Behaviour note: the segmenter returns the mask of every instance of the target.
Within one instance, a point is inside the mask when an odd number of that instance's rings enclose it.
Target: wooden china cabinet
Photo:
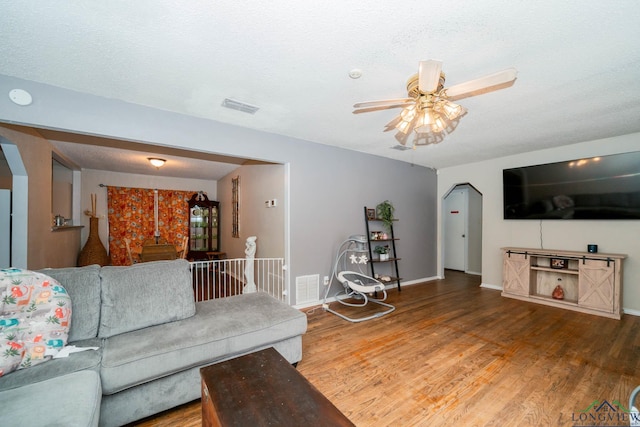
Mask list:
[[[198,260],[204,260],[208,259],[207,252],[214,252],[219,251],[220,244],[219,239],[219,202],[209,200],[206,194],[199,192],[193,195],[189,201],[189,239],[187,259]]]

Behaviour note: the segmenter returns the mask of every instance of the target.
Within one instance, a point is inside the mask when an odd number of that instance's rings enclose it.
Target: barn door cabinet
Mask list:
[[[508,247],[503,249],[503,289],[502,296],[613,318],[620,319],[622,314],[621,302],[622,298],[622,264],[626,254],[607,254],[553,250]],[[554,291],[559,286],[562,291],[560,296],[556,293],[554,298]]]

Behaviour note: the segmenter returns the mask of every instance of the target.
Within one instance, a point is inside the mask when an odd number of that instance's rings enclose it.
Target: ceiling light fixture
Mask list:
[[[151,164],[157,168],[158,168],[162,167],[166,162],[166,160],[165,159],[157,158],[148,158],[148,160]]]
[[[387,130],[395,129],[400,131],[396,134],[396,138],[401,144],[405,145],[412,130],[415,134],[413,141],[413,147],[438,143],[442,141],[448,133],[453,132],[457,126],[461,117],[467,113],[465,108],[448,100],[444,86],[445,76],[441,71],[438,84],[433,92],[425,93],[420,91],[418,87],[419,75],[411,77],[407,84],[408,95],[414,99],[415,103],[405,107],[397,118],[385,126]]]
[[[397,130],[395,138],[401,145],[406,146],[409,141],[409,135],[414,135],[412,143],[413,148],[422,145],[436,144],[444,140],[445,136],[455,130],[460,120],[467,112],[465,108],[453,102],[465,98],[505,88],[513,85],[517,76],[517,70],[511,68],[477,79],[466,82],[444,89],[445,75],[442,71],[442,62],[437,60],[420,61],[418,74],[411,76],[407,83],[407,98],[362,102],[354,105],[354,114],[396,108],[403,108],[400,114],[385,126],[385,131]]]

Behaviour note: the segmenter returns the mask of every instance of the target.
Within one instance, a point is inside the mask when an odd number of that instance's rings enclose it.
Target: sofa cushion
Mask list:
[[[179,260],[148,262],[125,267],[105,266],[100,271],[102,305],[98,337],[104,338],[152,326],[189,318],[195,314],[195,302],[188,260]]]
[[[67,343],[72,311],[71,299],[65,289],[54,279],[42,273],[14,268],[0,269],[0,377],[19,369],[29,368],[48,361]]]
[[[88,350],[70,354],[69,357],[59,358],[54,358],[44,364],[42,364],[26,369],[19,370],[0,378],[0,391],[21,387],[25,385],[42,381],[75,372],[86,370],[90,370],[99,371],[102,353],[102,349],[96,350]],[[100,347],[100,341],[97,337],[93,339],[74,343],[75,347]]]
[[[104,340],[101,375],[104,394],[112,394],[127,388],[175,373],[193,367],[212,363],[254,350],[305,333],[307,324],[306,315],[298,310],[262,292],[258,292],[196,303],[197,315],[183,320],[115,336]]]
[[[2,424],[8,426],[98,426],[102,394],[99,376],[95,371],[81,371],[10,390],[0,391],[0,400],[3,404],[2,415]]]
[[[73,313],[69,335],[69,342],[94,338],[97,336],[99,323],[100,309],[100,278],[99,274],[100,266],[96,265],[91,266],[63,268],[50,268],[39,271],[57,280],[67,291],[71,298],[73,306]]]

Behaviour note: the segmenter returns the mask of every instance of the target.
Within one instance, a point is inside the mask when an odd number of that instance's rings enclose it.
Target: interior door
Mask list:
[[[454,189],[445,199],[444,203],[445,207],[444,217],[445,235],[444,262],[445,269],[450,269],[462,271],[466,271],[466,221],[467,189]]]

